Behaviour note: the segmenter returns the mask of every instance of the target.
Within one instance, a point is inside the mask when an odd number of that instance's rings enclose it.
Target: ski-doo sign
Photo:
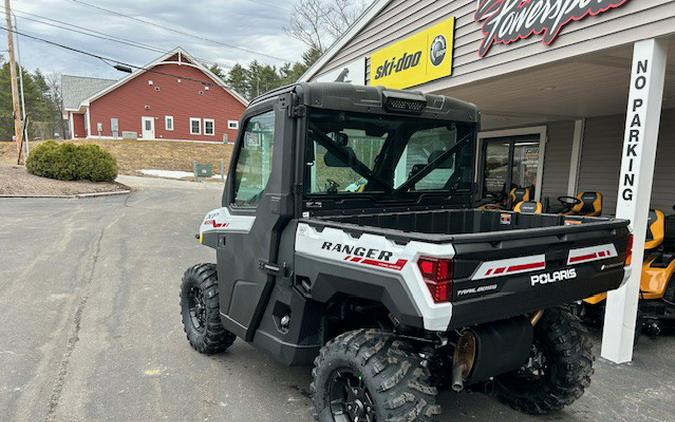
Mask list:
[[[404,89],[451,75],[452,71],[452,64],[454,33],[454,16],[399,41],[372,53],[370,57],[370,79],[369,84],[374,86],[381,85],[389,88]]]
[[[482,22],[482,30],[484,37],[479,48],[479,53],[481,57],[485,56],[494,44],[509,44],[518,40],[527,38],[534,34],[542,36],[542,42],[547,45],[553,43],[558,36],[562,28],[570,22],[579,21],[589,16],[595,16],[621,6],[629,0],[478,0],[478,7],[474,16],[475,22]]]

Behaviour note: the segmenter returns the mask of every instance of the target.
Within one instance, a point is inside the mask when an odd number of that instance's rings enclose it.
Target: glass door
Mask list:
[[[483,140],[482,163],[482,175],[481,184],[483,197],[496,198],[499,203],[506,204],[512,188],[530,188],[534,197],[539,169],[540,146],[539,141],[539,135],[503,138],[492,138]]]

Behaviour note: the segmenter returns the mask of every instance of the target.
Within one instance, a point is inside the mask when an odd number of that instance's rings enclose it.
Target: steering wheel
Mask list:
[[[571,207],[570,208],[581,203],[582,202],[579,198],[571,196],[560,196],[556,199],[563,205]]]
[[[480,209],[489,211],[500,210],[498,211],[503,211],[504,209],[500,206],[496,204],[485,204],[481,206],[480,205]]]
[[[337,194],[338,192],[338,188],[341,186],[335,180],[328,178],[327,177],[325,185],[325,189],[326,193],[333,194]]]
[[[560,211],[562,212],[566,212],[570,210],[575,206],[582,203],[582,202],[579,198],[571,196],[559,196],[557,199],[561,204],[564,208]]]
[[[480,202],[478,207],[483,210],[504,210],[504,207],[500,204],[504,199],[506,195],[502,191],[494,192],[489,191],[484,193],[484,199]]]

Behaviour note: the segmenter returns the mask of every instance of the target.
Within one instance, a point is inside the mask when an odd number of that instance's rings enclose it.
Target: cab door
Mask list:
[[[234,150],[222,203],[228,213],[226,234],[220,239],[217,251],[221,318],[226,329],[247,340],[251,341],[265,307],[277,274],[273,270],[279,239],[279,233],[288,218],[281,215],[275,205],[279,202],[280,188],[283,184],[280,176],[283,156],[282,148],[277,148],[284,126],[284,110],[269,107],[249,110],[244,118],[243,131],[239,134]]]

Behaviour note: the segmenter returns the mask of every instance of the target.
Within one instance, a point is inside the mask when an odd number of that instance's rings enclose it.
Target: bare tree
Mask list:
[[[289,27],[284,28],[288,34],[306,44],[309,48],[322,52],[346,31],[349,26],[363,13],[367,5],[364,0],[298,0],[293,8]]]
[[[48,88],[48,94],[56,113],[55,118],[59,120],[56,126],[59,130],[62,138],[67,140],[66,127],[66,123],[63,117],[63,95],[61,87],[61,75],[58,73],[52,73],[45,77]]]

